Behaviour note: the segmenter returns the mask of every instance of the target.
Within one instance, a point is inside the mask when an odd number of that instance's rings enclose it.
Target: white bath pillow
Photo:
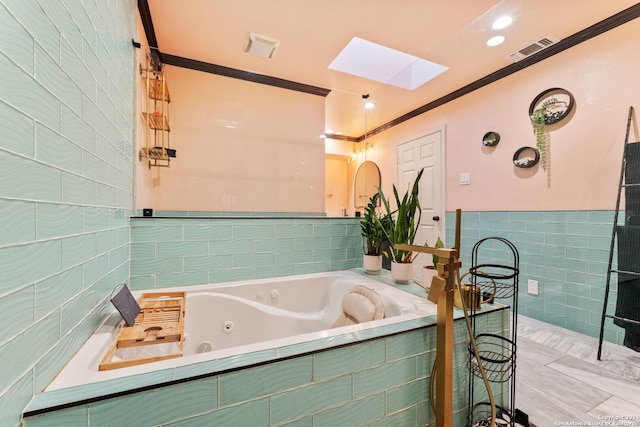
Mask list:
[[[343,298],[342,305],[343,310],[346,315],[354,319],[356,323],[360,323],[372,320],[374,319],[375,311],[375,305],[370,299],[363,295],[358,293],[350,293]]]
[[[334,327],[345,326],[384,318],[384,307],[378,294],[374,291],[364,286],[356,286],[343,298],[342,305],[343,312],[335,322]]]

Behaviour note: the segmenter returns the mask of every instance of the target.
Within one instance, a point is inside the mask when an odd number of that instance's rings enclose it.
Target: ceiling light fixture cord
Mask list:
[[[367,135],[367,101],[368,103],[369,94],[363,94],[362,96],[363,100],[364,118],[364,140],[366,143]]]

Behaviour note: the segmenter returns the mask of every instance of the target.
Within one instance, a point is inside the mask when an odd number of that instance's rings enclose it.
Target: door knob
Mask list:
[[[436,222],[440,220],[440,217],[438,216],[433,216],[433,221],[437,221]]]

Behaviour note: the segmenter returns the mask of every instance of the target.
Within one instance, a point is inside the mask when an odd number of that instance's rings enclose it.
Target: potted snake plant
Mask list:
[[[385,239],[383,227],[386,220],[381,213],[376,210],[380,196],[378,192],[369,198],[368,204],[365,208],[362,218],[360,222],[361,234],[363,241],[363,266],[367,274],[378,274],[382,268],[382,245]]]
[[[432,265],[427,265],[422,268],[422,280],[423,286],[429,287],[432,282],[433,278],[438,275],[437,266],[439,259],[438,255],[432,254]],[[438,237],[434,246],[434,248],[444,248],[444,242]]]
[[[389,242],[389,250],[384,254],[391,259],[391,273],[396,282],[406,284],[413,276],[413,262],[418,254],[411,251],[397,249],[396,244],[413,244],[421,219],[421,207],[419,201],[419,182],[424,170],[422,168],[418,173],[414,182],[401,199],[398,194],[397,188],[393,184],[393,191],[397,208],[395,212],[391,210],[390,202],[379,188],[378,193],[386,212],[384,216],[386,222],[383,225],[383,231]]]

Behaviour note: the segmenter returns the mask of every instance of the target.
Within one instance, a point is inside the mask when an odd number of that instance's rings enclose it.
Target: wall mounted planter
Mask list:
[[[534,98],[529,107],[529,117],[533,119],[534,112],[540,108],[545,106],[544,118],[545,124],[548,125],[559,122],[567,117],[574,107],[575,101],[573,95],[567,90],[560,88],[550,88],[540,93]]]
[[[483,137],[482,142],[484,146],[492,147],[497,145],[498,144],[500,140],[500,136],[497,132],[491,131],[486,133]]]
[[[515,152],[513,158],[513,162],[516,167],[523,168],[530,168],[534,166],[539,162],[540,158],[540,153],[536,148],[526,146],[522,147]],[[525,156],[525,154],[529,154],[529,156]],[[533,155],[533,157],[530,156]]]

